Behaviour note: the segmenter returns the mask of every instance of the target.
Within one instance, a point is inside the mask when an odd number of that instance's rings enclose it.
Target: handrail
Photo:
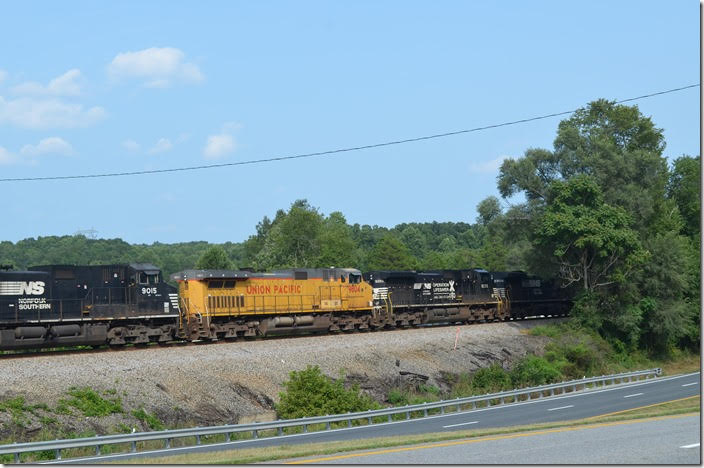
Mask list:
[[[576,392],[578,386],[582,386],[582,390],[587,390],[587,385],[592,384],[596,386],[601,382],[601,387],[614,384],[617,380],[622,383],[638,380],[642,377],[658,376],[662,373],[660,368],[579,379],[557,383],[481,395],[434,402],[335,415],[318,416],[277,421],[190,428],[170,430],[99,436],[77,439],[68,439],[0,445],[0,454],[14,454],[15,463],[20,463],[20,454],[29,452],[54,451],[56,460],[62,460],[61,450],[75,448],[96,447],[96,456],[100,456],[100,447],[109,444],[131,443],[131,451],[125,455],[148,452],[138,452],[136,443],[154,440],[164,440],[166,449],[171,448],[171,441],[176,438],[196,437],[196,445],[200,445],[200,437],[225,434],[228,442],[232,433],[251,432],[254,438],[258,437],[258,431],[277,429],[277,437],[283,435],[283,428],[303,426],[304,433],[308,431],[308,425],[326,423],[326,430],[330,430],[330,424],[336,422],[347,422],[350,428],[354,420],[366,419],[369,424],[373,424],[373,418],[387,415],[389,423],[394,414],[405,414],[406,419],[410,419],[413,412],[423,411],[423,417],[428,417],[428,410],[439,409],[443,415],[447,407],[455,407],[457,412],[461,412],[461,406],[471,404],[473,409],[477,408],[477,403],[486,402],[486,406],[495,406],[490,403],[494,400],[499,400],[501,404],[506,404],[506,398],[511,398],[517,403],[519,397],[526,396],[526,400],[533,400],[532,395],[537,394],[539,399],[546,392],[550,392],[548,396],[556,395],[555,390],[562,390],[562,394],[570,390]]]

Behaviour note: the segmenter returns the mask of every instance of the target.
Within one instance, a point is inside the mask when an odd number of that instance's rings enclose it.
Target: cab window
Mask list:
[[[352,284],[356,284],[360,283],[362,278],[361,275],[354,274],[350,274],[349,277],[349,283]]]

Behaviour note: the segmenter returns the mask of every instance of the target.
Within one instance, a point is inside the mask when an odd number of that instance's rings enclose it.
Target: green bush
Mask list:
[[[514,388],[527,387],[541,385],[558,381],[562,375],[560,371],[555,364],[549,362],[544,358],[536,356],[527,356],[519,361],[510,373],[510,379]]]
[[[330,415],[361,411],[380,408],[379,404],[366,395],[360,392],[359,388],[356,384],[349,389],[345,388],[342,376],[338,379],[333,379],[322,374],[318,366],[308,366],[304,371],[291,371],[289,380],[284,383],[285,391],[280,393],[280,401],[276,406],[277,413],[280,418],[289,419],[330,414]]]
[[[488,367],[480,369],[472,376],[472,390],[474,394],[493,393],[511,388],[511,379],[508,373],[503,369],[501,365],[495,363]]]
[[[387,401],[394,406],[404,406],[409,404],[409,398],[407,393],[402,391],[398,389],[392,389],[389,393],[387,397]]]

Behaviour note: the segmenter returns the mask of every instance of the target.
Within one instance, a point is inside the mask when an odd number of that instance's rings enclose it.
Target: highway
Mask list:
[[[701,464],[700,429],[699,416],[683,416],[679,415],[658,418],[581,426],[477,438],[326,456],[312,457],[288,461],[277,461],[277,463],[334,464],[407,464],[581,464]]]
[[[359,439],[391,436],[421,434],[466,429],[495,428],[549,422],[573,420],[614,413],[664,402],[677,400],[699,395],[701,390],[700,372],[690,374],[659,378],[607,387],[602,389],[583,391],[540,399],[424,418],[325,431],[290,435],[265,439],[246,440],[157,451],[130,456],[129,458],[171,455],[186,453],[199,453],[246,448]],[[112,457],[102,457],[100,461],[125,460],[126,455],[116,455]],[[90,463],[93,459],[87,458],[80,461]]]

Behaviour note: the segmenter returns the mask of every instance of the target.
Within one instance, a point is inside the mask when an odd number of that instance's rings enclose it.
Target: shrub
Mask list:
[[[553,364],[541,357],[535,356],[527,356],[518,362],[510,374],[510,380],[515,388],[541,385],[554,382],[559,380],[561,376],[560,370]]]
[[[487,368],[480,369],[472,376],[472,388],[474,394],[487,393],[494,393],[511,388],[511,379],[508,373],[498,364],[495,363]]]
[[[322,374],[318,366],[309,366],[304,371],[291,371],[289,380],[283,384],[286,390],[280,393],[280,402],[276,406],[277,413],[280,418],[289,419],[330,414],[340,414],[350,412],[365,411],[371,409],[377,409],[381,406],[368,396],[360,392],[359,388],[356,384],[349,389],[345,388],[342,376],[338,379],[333,379]]]

